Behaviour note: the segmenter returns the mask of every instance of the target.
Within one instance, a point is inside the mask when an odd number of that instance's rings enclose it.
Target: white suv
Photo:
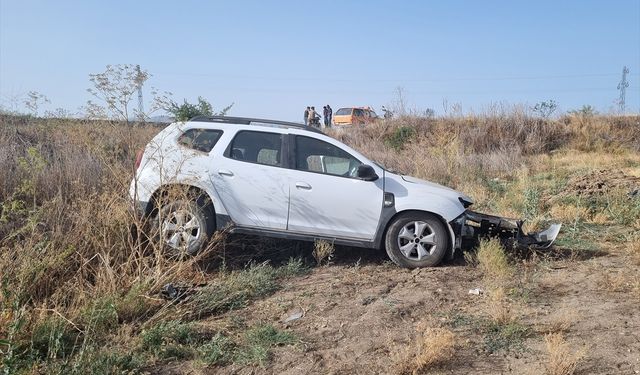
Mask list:
[[[215,231],[227,227],[233,232],[311,241],[326,240],[332,243],[373,248],[385,248],[392,261],[401,266],[411,268],[437,265],[445,256],[452,256],[455,250],[476,242],[482,236],[497,236],[521,246],[549,247],[561,229],[557,224],[542,232],[526,235],[521,230],[522,222],[474,212],[467,209],[473,202],[468,196],[444,186],[391,172],[349,147],[317,130],[300,124],[269,120],[227,117],[198,117],[189,121],[171,124],[159,133],[138,157],[136,175],[131,184],[130,193],[140,213],[158,228],[158,238],[172,250],[195,254]],[[176,189],[185,193],[181,198],[160,199]]]

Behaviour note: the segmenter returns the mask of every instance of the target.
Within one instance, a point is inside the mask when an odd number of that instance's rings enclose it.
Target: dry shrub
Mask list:
[[[610,220],[607,214],[600,212],[598,212],[593,215],[589,221],[590,223],[597,224],[606,224],[610,222]]]
[[[574,374],[578,364],[586,355],[584,348],[576,352],[572,351],[569,345],[564,338],[562,334],[558,333],[551,333],[545,336],[545,341],[548,357],[548,361],[546,365],[547,373],[550,375],[570,375]]]
[[[634,235],[627,243],[627,251],[630,256],[635,264],[640,266],[640,235]]]
[[[563,308],[558,309],[551,313],[547,324],[539,328],[539,332],[550,333],[564,333],[568,332],[575,322],[579,321],[579,315],[575,309],[570,308],[566,307],[561,307]]]
[[[589,216],[589,212],[587,208],[574,205],[569,205],[559,204],[553,206],[550,211],[552,217],[561,221],[565,223],[571,223],[586,220]]]
[[[318,265],[329,264],[333,258],[334,253],[335,249],[333,244],[323,240],[314,242],[314,248],[312,254]]]
[[[489,303],[487,307],[487,311],[491,319],[495,324],[504,325],[512,323],[516,321],[517,317],[514,311],[514,307],[507,297],[503,287],[499,287],[489,292]]]
[[[194,281],[199,275],[196,257],[182,263],[164,258],[161,248],[143,245],[131,238],[131,224],[143,225],[132,210],[128,189],[132,176],[136,150],[142,147],[159,129],[150,126],[128,127],[118,123],[69,121],[63,124],[51,120],[0,118],[0,240],[0,263],[2,287],[0,291],[0,320],[15,319],[15,311],[22,311],[25,323],[14,340],[29,340],[31,332],[52,318],[64,317],[70,328],[104,311],[93,307],[99,301],[110,307],[108,319],[116,315],[123,321],[134,321],[154,313],[160,306],[146,297],[167,282],[177,280]],[[0,337],[6,337],[11,324],[1,324]]]
[[[480,243],[476,256],[479,268],[487,279],[499,282],[510,278],[514,272],[514,268],[510,262],[505,252],[503,247],[498,239],[480,240]]]
[[[394,372],[401,375],[420,374],[430,369],[444,364],[454,357],[456,345],[456,338],[453,332],[447,329],[430,327],[422,325],[418,325],[418,334],[414,342],[400,352],[396,354]]]

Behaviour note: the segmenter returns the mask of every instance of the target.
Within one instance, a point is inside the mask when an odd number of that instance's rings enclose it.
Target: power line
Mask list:
[[[332,78],[324,76],[321,79],[324,82],[401,82],[405,81],[416,82],[443,82],[466,81],[498,81],[521,80],[569,79],[576,78],[612,77],[618,74],[606,73],[601,74],[581,74],[559,75],[521,76],[481,77],[459,77],[441,78],[425,79],[406,77],[399,77],[392,79],[378,79],[364,78],[358,79],[348,78]],[[224,75],[204,73],[178,72],[156,72],[157,76],[165,75],[166,76],[182,76],[203,77],[233,79],[269,80],[286,81],[315,81],[320,79],[316,77],[288,77],[240,75]]]
[[[621,113],[625,113],[626,107],[625,109],[625,104],[626,88],[630,86],[627,80],[627,74],[629,74],[629,70],[625,65],[623,68],[622,74],[622,78],[620,82],[617,87],[618,90],[620,90],[619,103],[619,109]]]

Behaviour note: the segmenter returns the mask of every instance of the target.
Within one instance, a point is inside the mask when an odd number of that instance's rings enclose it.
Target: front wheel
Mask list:
[[[214,219],[210,205],[205,204],[201,198],[195,200],[179,199],[162,206],[158,213],[156,220],[157,234],[159,242],[168,249],[170,254],[181,257],[185,255],[195,255],[202,249],[214,232],[215,228],[214,223]]]
[[[410,212],[408,213],[400,214],[392,223],[387,231],[385,239],[385,246],[388,255],[393,262],[401,267],[410,268],[428,267],[437,265],[443,258],[446,253],[449,241],[445,226],[438,218],[431,214],[418,212]]]

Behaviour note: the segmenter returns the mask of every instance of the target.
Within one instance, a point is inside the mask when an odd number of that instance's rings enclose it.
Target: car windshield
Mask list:
[[[352,109],[353,108],[340,108],[336,113],[336,115],[351,115]]]

